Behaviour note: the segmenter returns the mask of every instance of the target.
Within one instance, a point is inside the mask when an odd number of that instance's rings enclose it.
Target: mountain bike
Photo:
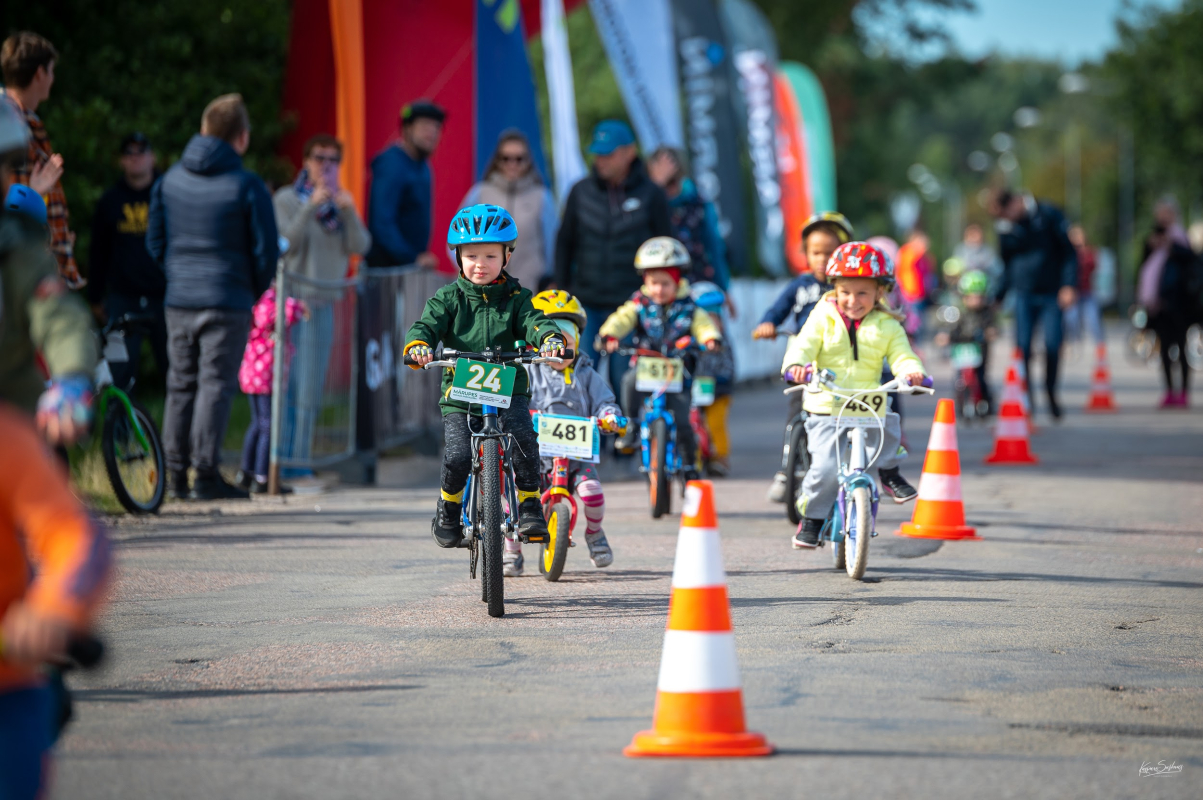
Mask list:
[[[106,470],[116,498],[130,513],[141,514],[158,512],[165,497],[166,485],[165,455],[156,425],[148,411],[127,393],[132,389],[133,379],[124,388],[114,385],[110,363],[127,362],[130,357],[125,341],[125,332],[132,328],[147,325],[153,318],[144,314],[127,314],[108,322],[101,331],[102,358],[97,367],[94,378],[97,389],[97,410],[96,419],[101,427],[100,446]]]
[[[877,535],[875,527],[879,498],[878,485],[868,471],[881,455],[884,430],[885,397],[889,392],[933,394],[931,377],[926,378],[921,386],[912,386],[900,377],[874,388],[863,390],[844,389],[834,384],[835,374],[829,370],[816,370],[809,383],[801,384],[786,389],[783,393],[828,391],[843,402],[835,413],[837,428],[835,440],[836,457],[839,464],[839,490],[836,503],[820,534],[819,547],[829,541],[832,545],[833,563],[836,569],[844,568],[851,579],[860,581],[866,569],[870,539]],[[875,427],[879,433],[878,446],[870,458],[867,451],[866,430]]]
[[[972,341],[954,342],[950,345],[949,358],[955,374],[954,389],[954,401],[958,417],[970,423],[987,419],[989,413],[989,405],[985,398],[985,393],[978,376],[978,371],[984,362],[986,342],[984,335],[978,335]]]
[[[540,456],[552,458],[552,467],[541,476],[545,487],[541,500],[550,538],[543,543],[538,564],[540,573],[549,581],[558,581],[563,572],[569,548],[576,544],[572,539],[578,516],[578,507],[572,493],[572,460],[597,464],[600,454],[600,438],[597,417],[582,417],[534,412],[532,416],[538,432]],[[614,419],[615,432],[622,436],[629,422],[626,417],[618,417]]]
[[[509,407],[517,372],[512,364],[557,363],[573,357],[569,351],[563,357],[540,357],[535,350],[504,351],[487,349],[482,353],[456,351],[440,347],[424,369],[447,368],[455,370],[449,398],[481,406],[480,414],[469,413],[469,419],[479,419],[479,431],[472,431],[472,467],[464,491],[462,522],[469,557],[470,577],[475,581],[479,566],[482,587],[481,597],[492,617],[504,616],[504,587],[502,565],[503,537],[530,543],[546,543],[550,537],[538,534],[523,536],[518,533],[519,505],[511,455],[513,437],[501,429],[498,408]],[[407,354],[403,362],[408,365],[416,363]]]

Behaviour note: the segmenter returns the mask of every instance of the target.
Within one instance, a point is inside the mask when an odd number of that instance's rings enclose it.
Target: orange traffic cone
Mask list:
[[[1013,350],[1012,365],[1017,372],[1020,391],[1020,398],[1023,411],[1029,427],[1029,433],[1033,435],[1037,433],[1037,427],[1035,423],[1029,390],[1028,377],[1022,351],[1017,345]]]
[[[1029,430],[1027,418],[1022,407],[1022,392],[1017,371],[1013,366],[1007,373],[996,430],[994,452],[985,459],[986,464],[1035,464],[1039,461],[1029,450]]]
[[[1117,412],[1110,381],[1110,374],[1105,343],[1099,343],[1097,347],[1096,366],[1093,379],[1091,393],[1085,410],[1094,413]]]
[[[967,539],[979,539],[974,528],[966,525],[964,506],[961,493],[959,454],[955,423],[956,413],[952,399],[941,399],[938,403],[920,480],[915,508],[911,522],[902,524],[896,535],[911,537],[948,540]]]
[[[674,568],[667,630],[663,646],[653,730],[638,732],[623,753],[628,756],[689,756],[696,757],[768,755],[774,750],[761,734],[746,732],[739,674],[711,483],[707,481],[691,481],[687,487]]]

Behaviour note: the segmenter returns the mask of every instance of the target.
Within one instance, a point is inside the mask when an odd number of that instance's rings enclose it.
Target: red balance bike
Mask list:
[[[609,433],[624,434],[629,423],[626,417],[581,417],[533,412],[541,456],[552,458],[552,468],[541,477],[545,488],[541,498],[550,538],[543,543],[538,565],[540,573],[549,581],[557,581],[563,572],[569,548],[575,546],[571,536],[577,521],[578,509],[571,487],[571,460],[598,463],[600,452],[599,426]]]

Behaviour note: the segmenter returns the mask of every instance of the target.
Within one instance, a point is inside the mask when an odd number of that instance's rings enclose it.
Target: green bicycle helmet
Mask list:
[[[961,295],[982,295],[986,294],[989,286],[989,280],[985,273],[975,270],[964,273],[958,281],[958,289]]]

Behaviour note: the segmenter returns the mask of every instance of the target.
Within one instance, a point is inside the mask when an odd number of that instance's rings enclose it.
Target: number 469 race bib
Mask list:
[[[515,367],[480,362],[462,358],[457,360],[451,389],[449,395],[450,399],[463,402],[494,406],[500,408],[510,408],[517,371]]]

